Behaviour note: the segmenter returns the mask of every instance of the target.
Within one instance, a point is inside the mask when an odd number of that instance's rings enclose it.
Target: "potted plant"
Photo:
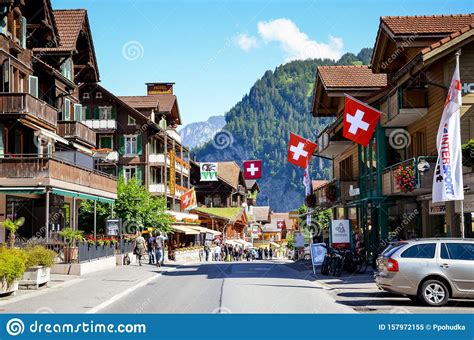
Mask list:
[[[13,220],[9,218],[4,221],[0,223],[5,229],[9,231],[9,233],[7,241],[7,245],[9,248],[13,248],[15,243],[16,233],[19,228],[23,225],[25,221],[25,217],[21,217],[14,221]]]
[[[28,288],[32,286],[37,288],[41,285],[48,283],[50,280],[50,271],[56,257],[56,253],[54,251],[47,249],[40,245],[36,245],[38,246],[30,247],[25,249],[26,259],[26,269],[20,282],[19,283],[20,287],[24,287]]]
[[[330,182],[325,188],[325,196],[328,202],[335,202],[337,199],[337,184],[334,182]]]
[[[401,166],[395,171],[394,175],[397,186],[399,187],[402,192],[407,193],[412,192],[415,188],[415,177],[414,168],[411,166]]]
[[[16,292],[18,289],[18,281],[22,276],[25,271],[26,267],[26,256],[23,250],[17,249],[0,247],[0,295],[12,293]]]
[[[67,263],[77,262],[78,258],[78,251],[77,242],[83,241],[84,239],[83,235],[83,231],[75,230],[71,228],[65,228],[59,232],[59,235],[64,238],[67,245],[64,249],[64,258]]]
[[[308,194],[305,198],[305,204],[308,208],[312,208],[316,207],[317,201],[316,194],[314,193],[310,193],[312,194]]]

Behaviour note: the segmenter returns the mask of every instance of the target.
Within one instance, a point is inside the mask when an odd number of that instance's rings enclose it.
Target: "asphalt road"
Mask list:
[[[308,280],[308,273],[295,270],[283,262],[257,262],[217,263],[182,266],[170,272],[164,273],[159,277],[102,309],[99,313],[355,313],[352,308],[336,302],[329,292],[322,287]]]

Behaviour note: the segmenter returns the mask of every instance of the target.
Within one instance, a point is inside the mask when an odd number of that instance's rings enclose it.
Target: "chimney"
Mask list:
[[[147,95],[166,94],[173,94],[173,87],[175,83],[146,83],[147,89]]]

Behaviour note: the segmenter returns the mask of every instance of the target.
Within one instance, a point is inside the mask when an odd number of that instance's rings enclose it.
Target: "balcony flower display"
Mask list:
[[[325,196],[328,202],[335,202],[337,199],[337,186],[335,182],[330,182],[325,188]]]
[[[397,185],[400,189],[402,192],[407,193],[412,192],[415,188],[415,175],[413,166],[400,166],[395,170],[394,175],[395,180]]]
[[[305,205],[310,208],[314,208],[315,207],[317,203],[316,199],[316,195],[315,193],[311,193],[305,197]]]

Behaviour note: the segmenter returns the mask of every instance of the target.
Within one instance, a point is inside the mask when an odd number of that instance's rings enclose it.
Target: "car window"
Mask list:
[[[449,257],[447,248],[445,243],[442,243],[441,246],[441,258],[444,259],[448,259],[451,257]]]
[[[397,243],[393,243],[388,246],[382,253],[382,256],[387,257],[387,258],[392,256],[395,252],[407,244],[406,242],[399,242]]]
[[[401,254],[402,259],[403,258],[433,258],[435,254],[436,244],[437,243],[428,243],[426,244],[418,244],[410,247]]]
[[[443,259],[464,260],[469,260],[474,261],[474,244],[470,243],[446,243],[444,248],[445,248],[445,254],[442,250],[441,256]]]

